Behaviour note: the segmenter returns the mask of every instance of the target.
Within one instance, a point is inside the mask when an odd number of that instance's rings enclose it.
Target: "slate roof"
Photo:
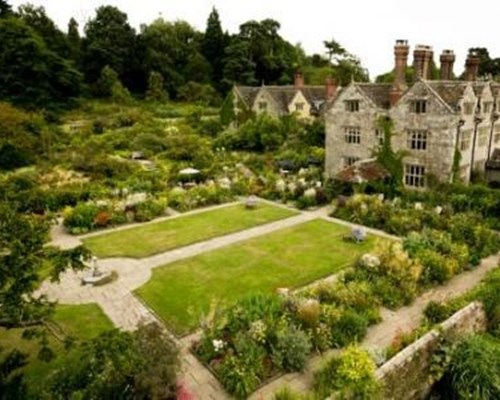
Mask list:
[[[450,106],[454,111],[458,111],[458,104],[460,100],[463,96],[468,83],[463,81],[426,81],[427,84],[440,96],[442,100]]]
[[[283,113],[288,113],[288,106],[296,95],[297,91],[301,91],[310,104],[312,104],[317,111],[327,102],[327,95],[325,86],[321,86],[305,85],[300,88],[298,88],[293,85],[285,85],[283,86],[263,86],[259,87],[247,86],[236,86],[236,90],[240,93],[247,106],[251,107],[253,104],[259,91],[263,89],[269,94]]]
[[[258,93],[260,89],[260,87],[243,86],[237,86],[234,88],[236,88],[245,104],[250,107],[252,106]]]
[[[390,109],[390,93],[392,85],[393,84],[387,83],[376,84],[372,83],[357,83],[356,85],[366,96],[372,100],[377,107],[385,109]]]

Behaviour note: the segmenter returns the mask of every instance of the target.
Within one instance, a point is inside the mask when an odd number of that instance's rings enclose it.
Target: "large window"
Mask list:
[[[351,112],[358,112],[359,110],[359,100],[347,100],[346,102],[345,100],[346,110],[346,111]]]
[[[428,132],[425,130],[408,130],[407,135],[407,148],[414,150],[426,150],[427,148]]]
[[[376,129],[375,132],[375,138],[377,146],[383,146],[385,138],[385,135],[383,130],[381,129]]]
[[[267,109],[267,102],[263,101],[262,101],[258,103],[259,110],[263,111]]]
[[[406,186],[417,187],[425,187],[425,167],[420,165],[410,164],[405,164],[405,173],[404,177]]]
[[[459,148],[461,151],[465,151],[469,149],[470,147],[472,134],[472,130],[465,130],[461,132],[460,133],[459,144]]]
[[[427,113],[427,100],[421,99],[417,100],[415,100],[411,102],[410,107],[411,112],[414,113],[420,114],[425,113]]]
[[[345,139],[346,143],[355,144],[360,144],[360,140],[361,136],[360,129],[359,127],[345,127]]]
[[[489,129],[486,127],[484,127],[479,129],[478,140],[478,146],[486,146],[488,142],[488,137]]]
[[[361,159],[359,157],[351,156],[346,156],[344,157],[343,158],[343,163],[345,167],[348,167],[352,165]]]
[[[304,108],[304,103],[302,102],[298,102],[300,103],[295,103],[295,110],[298,111],[302,111]]]

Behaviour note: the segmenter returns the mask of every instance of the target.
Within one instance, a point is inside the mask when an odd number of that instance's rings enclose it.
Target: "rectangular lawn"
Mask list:
[[[142,258],[172,249],[219,236],[239,231],[296,215],[297,212],[260,202],[255,209],[249,210],[242,204],[175,218],[124,230],[87,238],[82,241],[97,257],[121,257]]]
[[[137,290],[137,294],[164,319],[168,326],[181,336],[197,328],[200,315],[208,311],[213,301],[231,302],[256,291],[271,292],[280,287],[295,288],[334,273],[351,264],[357,256],[365,252],[371,248],[375,239],[372,235],[363,244],[349,243],[342,240],[343,235],[349,233],[350,229],[327,221],[318,219],[194,257],[154,269],[152,279]]]

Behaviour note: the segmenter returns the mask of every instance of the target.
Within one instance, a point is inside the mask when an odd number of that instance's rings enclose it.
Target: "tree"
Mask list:
[[[223,32],[218,12],[214,7],[209,15],[201,48],[203,55],[211,66],[212,80],[215,84],[220,83],[222,77],[222,72],[223,60],[227,43],[227,37]]]
[[[115,330],[107,332],[89,342],[82,343],[78,348],[74,349],[67,362],[52,375],[46,387],[47,398],[109,398],[132,399],[175,399],[176,381],[176,375],[178,367],[178,352],[173,342],[157,324],[141,325],[138,330],[132,333]]]
[[[95,18],[90,20],[85,27],[85,37],[83,41],[83,69],[87,82],[92,83],[98,79],[103,68],[108,65],[114,70],[127,86],[134,87],[134,75],[136,67],[136,37],[135,30],[129,25],[127,15],[114,6],[102,6],[97,9]]]
[[[96,92],[100,97],[110,98],[114,101],[118,103],[125,103],[131,101],[131,96],[129,92],[122,84],[117,73],[109,66],[107,65],[102,69],[100,77],[96,84]]]
[[[326,40],[322,42],[327,50],[327,53],[329,58],[329,62],[332,63],[333,59],[339,57],[343,57],[347,55],[348,54],[344,47],[339,44],[338,42],[333,39],[332,39],[328,41]]]
[[[79,32],[79,26],[75,19],[71,18],[68,24],[68,30],[67,37],[69,49],[69,56],[78,66],[81,61],[81,40]]]
[[[140,45],[144,50],[144,59],[143,64],[144,70],[148,74],[152,71],[157,71],[164,77],[169,94],[172,98],[176,97],[178,88],[192,80],[203,82],[207,82],[210,76],[210,66],[201,54],[200,50],[201,34],[185,21],[170,22],[160,18],[147,25],[141,26]]]
[[[148,89],[146,93],[146,99],[150,101],[155,101],[162,102],[167,101],[168,97],[164,88],[164,80],[162,75],[156,71],[152,71],[149,76],[148,83]]]
[[[369,80],[367,71],[363,68],[359,59],[355,56],[349,53],[346,49],[333,39],[328,41],[323,42],[326,48],[332,70],[332,76],[340,85],[345,86],[353,80],[359,82],[364,82]]]
[[[10,5],[4,0],[0,0],[0,18],[3,18],[12,14],[12,10]]]
[[[42,38],[31,29],[23,20],[14,18],[0,19],[0,97],[22,106],[46,108],[57,106],[67,105],[68,101],[80,94],[81,76],[72,64],[47,48]]]

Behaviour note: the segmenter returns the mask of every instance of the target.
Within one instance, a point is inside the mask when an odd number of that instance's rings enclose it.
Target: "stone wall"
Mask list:
[[[432,356],[439,346],[440,338],[444,335],[448,337],[460,337],[473,332],[481,332],[486,330],[486,316],[481,304],[477,302],[473,302],[442,323],[439,330],[432,330],[415,342],[404,349],[379,368],[376,372],[376,376],[384,385],[383,399],[405,400],[424,399],[429,392],[433,383],[430,379],[430,369]]]

